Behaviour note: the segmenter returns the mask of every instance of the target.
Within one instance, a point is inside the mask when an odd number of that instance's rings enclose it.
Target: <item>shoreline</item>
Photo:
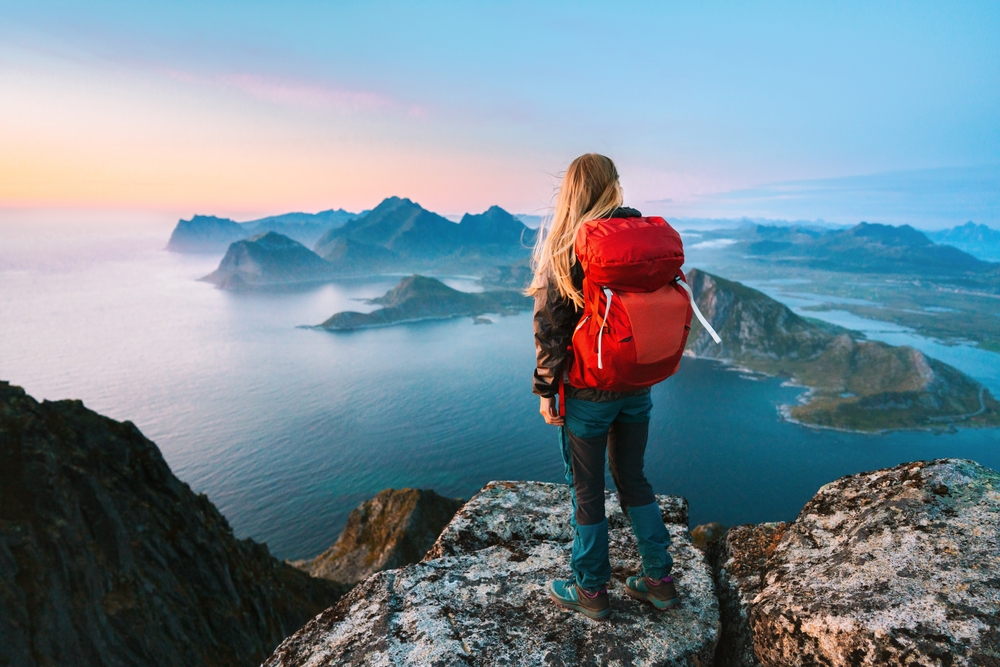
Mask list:
[[[810,423],[791,416],[792,404],[780,404],[776,406],[778,413],[783,421],[806,428],[852,434],[874,436],[902,432],[922,432],[944,434],[953,432],[963,426],[956,423],[985,412],[984,394],[987,388],[979,382],[980,411],[954,416],[928,417],[928,419],[941,423],[941,427],[919,425],[871,430],[864,430]],[[779,378],[780,376],[749,368],[730,359],[700,356],[686,350],[683,355],[696,359],[714,361],[735,372],[750,373],[770,378]],[[798,405],[809,405],[818,388],[799,383],[795,377],[788,377],[781,386],[800,388],[805,391],[800,395]],[[969,429],[1000,429],[1000,426],[982,425],[963,425]]]

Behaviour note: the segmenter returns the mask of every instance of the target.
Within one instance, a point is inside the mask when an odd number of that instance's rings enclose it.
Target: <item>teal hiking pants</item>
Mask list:
[[[611,572],[608,549],[608,526],[604,508],[605,472],[605,453],[622,508],[628,517],[637,540],[645,576],[658,579],[668,576],[672,566],[672,559],[667,550],[670,540],[652,489],[643,472],[644,455],[648,437],[649,416],[652,405],[649,393],[609,402],[597,402],[566,398],[566,425],[558,430],[566,477],[571,489],[574,533],[571,566],[576,582],[586,590],[598,590],[610,580]]]

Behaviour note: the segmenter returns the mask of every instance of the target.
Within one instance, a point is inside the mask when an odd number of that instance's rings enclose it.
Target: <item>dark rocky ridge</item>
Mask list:
[[[443,319],[460,316],[474,316],[494,312],[507,313],[526,309],[531,306],[531,299],[518,292],[507,290],[488,291],[479,293],[467,293],[456,290],[435,279],[417,275],[413,275],[404,279],[394,288],[381,297],[369,300],[369,303],[378,304],[384,307],[368,314],[349,311],[337,313],[322,323],[319,327],[333,331],[340,331],[387,326],[395,324],[430,319]]]
[[[197,495],[171,473],[155,444],[146,439],[132,423],[110,420],[87,409],[78,401],[36,402],[19,388],[0,381],[0,664],[24,667],[87,665],[242,666],[259,663],[286,635],[339,598],[345,588],[312,578],[272,557],[264,545],[236,539],[224,517],[204,495]]]
[[[982,385],[957,370],[914,349],[865,340],[861,334],[799,316],[784,305],[752,288],[694,269],[688,277],[699,307],[723,340],[718,347],[696,320],[692,321],[692,331],[686,349],[697,356],[727,360],[766,374],[789,377],[812,390],[804,404],[784,407],[785,415],[808,425],[864,431],[910,428],[946,428],[955,423],[968,426],[990,426],[1000,424],[1000,405]]]
[[[290,563],[313,576],[353,585],[377,572],[401,567],[421,560],[463,503],[461,499],[446,498],[431,490],[411,489],[385,489],[350,513],[346,526],[334,545],[313,559]]]

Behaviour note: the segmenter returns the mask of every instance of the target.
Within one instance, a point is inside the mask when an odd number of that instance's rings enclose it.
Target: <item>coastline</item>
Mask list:
[[[802,427],[819,430],[861,435],[882,435],[903,432],[949,433],[960,428],[977,429],[999,429],[994,425],[962,425],[957,423],[985,412],[986,406],[983,396],[988,389],[980,383],[979,399],[980,403],[980,411],[949,417],[928,417],[929,420],[941,423],[941,427],[919,425],[871,430],[865,430],[811,423],[792,416],[791,412],[795,405],[791,404],[778,404],[776,408],[783,421]],[[731,359],[705,356],[700,356],[687,349],[683,354],[692,358],[717,362],[735,372],[754,374],[770,378],[777,378],[781,376],[750,368]],[[808,405],[815,397],[819,388],[800,383],[795,377],[787,377],[782,386],[800,388],[804,390],[799,397],[797,405],[803,406]]]

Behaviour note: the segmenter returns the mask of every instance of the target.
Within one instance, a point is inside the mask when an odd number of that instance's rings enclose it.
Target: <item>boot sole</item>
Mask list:
[[[611,611],[610,607],[602,610],[593,610],[566,602],[557,597],[549,591],[548,595],[555,604],[561,608],[571,611],[576,611],[594,620],[604,620],[610,615]]]
[[[647,602],[651,604],[658,610],[665,610],[674,608],[680,605],[680,598],[674,598],[667,600],[662,600],[642,593],[625,586],[625,592],[628,596],[638,600]]]

